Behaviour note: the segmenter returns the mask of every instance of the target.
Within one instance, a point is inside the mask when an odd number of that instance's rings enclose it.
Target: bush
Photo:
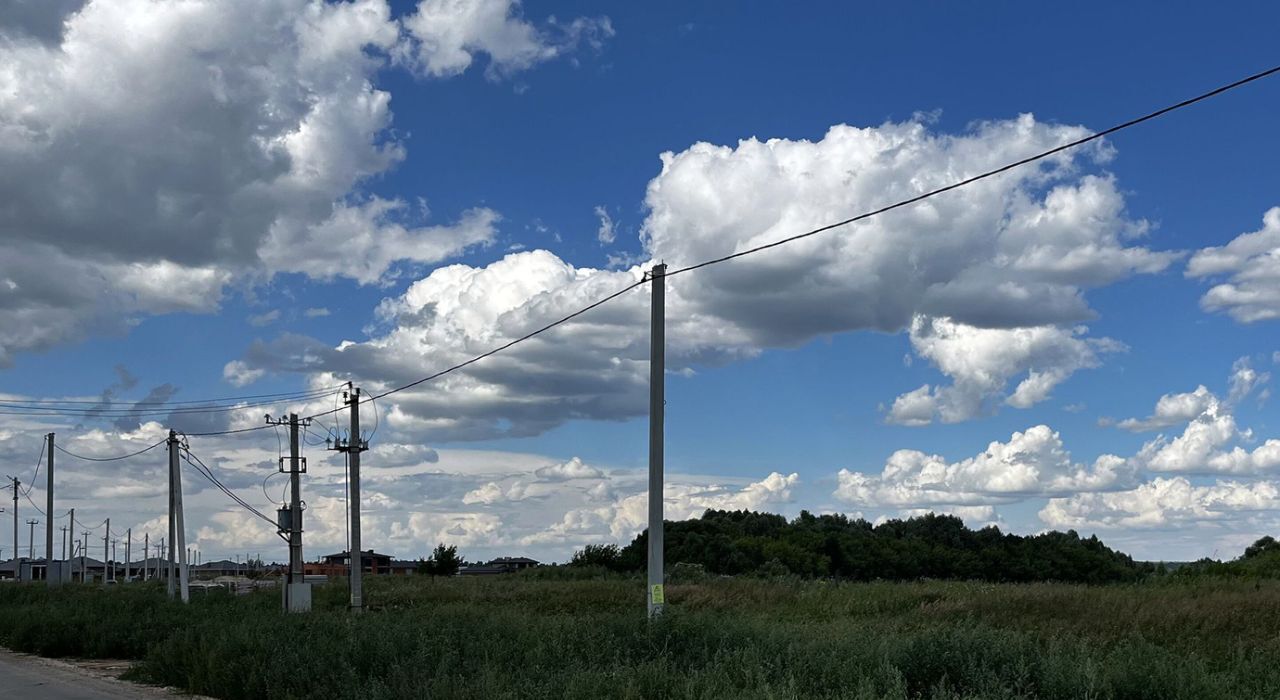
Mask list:
[[[568,565],[576,567],[597,567],[612,571],[622,570],[620,548],[614,544],[590,544],[574,553]]]

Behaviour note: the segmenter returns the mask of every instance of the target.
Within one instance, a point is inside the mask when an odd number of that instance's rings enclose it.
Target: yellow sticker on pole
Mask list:
[[[665,604],[663,585],[661,584],[655,584],[651,586],[651,603],[657,605]]]

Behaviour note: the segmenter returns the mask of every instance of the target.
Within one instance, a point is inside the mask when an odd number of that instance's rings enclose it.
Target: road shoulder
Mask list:
[[[172,689],[144,685],[122,680],[117,677],[131,665],[126,661],[104,660],[68,660],[47,658],[19,653],[0,648],[0,696],[38,700],[113,700],[121,698],[187,698],[197,700],[208,700]]]

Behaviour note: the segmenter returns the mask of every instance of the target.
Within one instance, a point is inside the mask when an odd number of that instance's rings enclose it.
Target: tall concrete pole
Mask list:
[[[83,545],[81,549],[81,565],[82,583],[86,583],[89,582],[89,575],[86,568],[86,558],[88,550],[90,531],[83,531]]]
[[[175,486],[174,481],[178,466],[178,443],[175,431],[171,430],[169,434],[168,444],[169,462],[168,538],[166,542],[172,544],[175,540],[175,531],[176,527],[175,514]],[[167,583],[166,588],[168,597],[172,599],[175,595],[176,580],[174,574],[174,558],[173,547],[169,546],[167,550],[168,554],[166,561],[167,565]]]
[[[21,572],[19,552],[19,539],[18,530],[19,526],[18,515],[18,501],[20,482],[16,477],[12,477],[13,499],[13,545],[14,577],[15,581],[21,581]]]
[[[289,414],[290,434],[290,452],[291,520],[289,538],[290,565],[288,583],[303,583],[302,521],[302,513],[300,493],[300,457],[299,424],[297,414]]]
[[[143,581],[149,580],[149,533],[144,533],[144,544],[143,575]]]
[[[65,561],[67,558],[67,540],[68,526],[61,526],[62,536],[62,554],[61,559]]]
[[[126,584],[130,581],[132,573],[131,568],[131,527],[127,529],[126,544],[125,580]]]
[[[186,547],[183,496],[181,477],[181,471],[175,460],[174,467],[174,494],[176,518],[176,533],[177,539],[173,544],[173,548],[177,551],[179,559],[178,574],[179,598],[184,603],[189,603],[189,576],[188,559]]]
[[[350,441],[348,446],[350,494],[349,499],[350,523],[349,579],[350,587],[350,607],[353,612],[360,613],[363,609],[362,577],[363,567],[361,532],[360,462],[363,445],[361,437],[359,406],[361,393],[360,388],[354,388],[349,400],[350,410]]]
[[[53,545],[54,517],[54,457],[55,433],[51,432],[47,434],[46,445],[47,450],[46,503],[46,518],[47,522],[46,531],[46,577],[47,585],[54,586],[61,583],[61,573],[60,568],[57,576],[53,575],[54,569]]]
[[[648,614],[650,618],[661,615],[665,604],[664,583],[664,539],[663,528],[664,506],[664,435],[665,373],[665,264],[656,264],[651,271],[651,323],[650,390],[648,520]]]

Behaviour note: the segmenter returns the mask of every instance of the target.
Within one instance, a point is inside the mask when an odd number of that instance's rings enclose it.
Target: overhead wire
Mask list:
[[[131,453],[109,457],[89,457],[73,453],[60,446],[55,443],[55,449],[74,458],[86,461],[95,462],[106,462],[122,460],[137,456],[147,452],[168,441],[168,437],[149,446]]]
[[[852,217],[768,243],[667,271],[663,276],[669,277],[690,272],[751,255],[887,213],[1032,163],[1097,140],[1200,102],[1280,72],[1280,66],[1276,66],[1118,124],[1092,134],[987,171]],[[647,272],[643,278],[548,324],[472,358],[416,380],[367,397],[361,403],[370,402],[420,385],[450,374],[529,340],[611,301],[642,285],[652,278]],[[341,409],[335,409],[308,417],[313,418],[336,413]]]
[[[135,406],[163,406],[193,404],[216,404],[261,399],[278,399],[285,400],[313,395],[323,395],[342,388],[346,382],[334,386],[289,392],[270,393],[203,399],[195,399],[160,401],[143,401],[131,402]],[[100,400],[66,399],[24,399],[18,403],[31,404],[85,404],[98,405],[104,402]]]
[[[371,442],[379,427],[379,413],[376,404],[376,398],[371,398],[369,402],[374,414],[374,425],[373,429],[365,440],[367,442]]]
[[[895,210],[1003,173],[1100,139],[1118,132],[1208,99],[1233,89],[1280,72],[1280,66],[1276,66],[1169,106],[1165,107],[1056,147],[979,174],[847,219],[822,226],[818,228],[761,245],[669,271],[664,275],[670,277],[747,256]]]
[[[481,354],[437,372],[404,385],[376,394],[371,394],[359,402],[365,403],[394,394],[450,374],[533,338],[611,301],[644,284],[649,279],[645,277],[563,317]],[[343,409],[338,408],[309,416],[311,419],[336,413]]]
[[[674,269],[665,273],[663,277],[671,277],[731,261],[852,224],[958,189],[1103,138],[1280,72],[1280,66],[1276,66],[1086,136],[984,172],[852,217],[761,245]],[[443,377],[532,339],[616,299],[652,280],[647,272],[642,278],[575,311],[476,356],[408,383],[377,393],[370,394],[358,403],[369,403]],[[219,436],[255,432],[270,426],[262,425],[229,430],[186,433],[193,437]],[[311,419],[337,414],[343,407],[336,407],[307,417]],[[250,407],[243,404],[226,410]],[[295,393],[274,396],[299,396]],[[210,407],[206,413],[222,407]],[[30,402],[18,406],[30,406]],[[132,455],[113,458],[122,459]]]
[[[223,483],[204,462],[188,448],[183,448],[182,453],[184,460],[195,469],[197,473],[212,483],[221,491],[236,503],[252,514],[270,524],[275,528],[277,524],[275,520],[266,515],[242,498]]]
[[[46,451],[45,449],[48,439],[47,433],[43,438],[36,466],[34,470],[32,479],[28,483],[27,487],[24,494],[25,495],[30,493],[38,477],[39,472],[44,460]]]
[[[47,517],[47,515],[33,499],[29,496],[30,488],[22,494],[41,516]]]
[[[300,394],[286,398],[226,404],[209,404],[169,407],[162,405],[152,408],[143,409],[127,407],[97,408],[81,408],[70,406],[38,405],[29,404],[24,402],[0,401],[0,414],[9,415],[61,415],[95,417],[147,417],[177,415],[197,415],[230,412],[258,407],[273,406],[288,401],[307,401],[326,396],[330,392]]]

